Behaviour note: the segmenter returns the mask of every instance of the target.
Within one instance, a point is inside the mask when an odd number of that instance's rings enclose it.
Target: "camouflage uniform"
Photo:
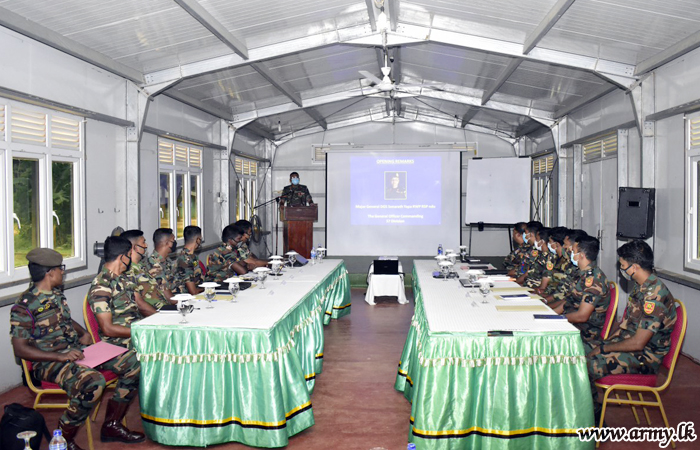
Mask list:
[[[600,339],[602,330],[610,302],[609,288],[607,279],[605,275],[595,262],[591,262],[590,266],[585,270],[580,270],[574,279],[572,284],[572,288],[564,304],[563,314],[567,314],[577,312],[582,302],[590,304],[594,306],[594,310],[588,320],[584,323],[579,323],[573,324],[581,331],[582,339],[586,342]]]
[[[56,288],[51,293],[39,291],[36,287],[31,286],[20,297],[12,308],[10,315],[10,335],[15,338],[30,340],[37,349],[48,352],[66,352],[71,349],[84,349],[84,345],[80,344],[78,334],[74,328],[68,304],[62,292]],[[33,371],[36,378],[57,384],[66,391],[69,398],[69,405],[60,419],[60,423],[71,426],[79,426],[86,420],[90,412],[100,399],[105,387],[105,379],[98,371],[72,362],[46,361],[33,363]],[[117,402],[129,402],[137,393],[139,381],[140,367],[134,351],[131,350],[98,366],[102,370],[110,370],[119,376],[113,398]]]
[[[650,330],[653,334],[642,351],[634,352],[604,352],[588,358],[588,370],[594,400],[597,399],[597,391],[594,384],[595,380],[610,374],[622,374],[626,373],[641,374],[656,374],[662,361],[670,349],[671,335],[677,316],[673,297],[665,285],[658,278],[655,274],[651,274],[647,280],[641,286],[636,284],[628,299],[628,304],[619,328],[607,341],[594,341],[586,344],[587,354],[594,347],[598,347],[602,344],[611,344],[634,337],[638,329]]]
[[[247,244],[248,243],[242,243],[242,244],[237,250],[238,254],[242,261],[243,261],[251,257],[252,257],[252,253],[249,248]]]
[[[208,271],[207,276],[207,281],[220,282],[237,274],[231,266],[233,262],[241,262],[242,260],[237,250],[226,244],[221,244],[213,253],[209,255],[207,262]]]
[[[515,247],[505,259],[504,262],[504,269],[509,271],[514,270],[519,271],[520,266],[523,259],[527,251],[524,244]]]
[[[544,252],[534,249],[530,252],[533,259],[528,269],[526,280],[524,285],[531,288],[539,287],[540,284],[543,278],[547,277],[551,278],[554,267],[555,258],[555,254],[548,252]]]
[[[173,265],[172,261],[167,260],[160,255],[157,251],[153,251],[153,253],[149,256],[147,266],[148,264],[148,272],[156,281],[159,287],[163,292],[167,289],[173,290]]]
[[[197,286],[204,281],[204,275],[197,256],[186,248],[184,248],[178,256],[174,265],[174,280],[175,288],[174,293],[188,293],[186,285],[187,282],[192,282]]]
[[[145,270],[141,264],[132,262],[129,270],[124,275],[134,286],[134,291],[140,295],[144,301],[158,310],[169,303],[163,291],[159,285],[157,280],[152,277],[149,272]]]
[[[520,267],[516,268],[517,276],[520,276],[527,273],[531,264],[534,259],[532,255],[534,250],[536,250],[533,245],[523,244],[520,248],[520,261],[519,266]]]
[[[572,264],[568,254],[564,253],[558,260],[554,267],[554,270],[546,291],[545,290],[545,295],[552,295],[555,301],[560,300],[565,300],[571,290],[575,276],[578,272],[578,267]]]
[[[135,287],[128,277],[115,275],[106,268],[104,268],[93,281],[88,293],[88,302],[96,317],[102,313],[112,313],[112,324],[130,328],[132,323],[142,318],[134,297]],[[130,348],[130,337],[107,337],[100,327],[99,332],[100,339],[112,344]]]
[[[300,185],[289,185],[284,187],[281,199],[284,205],[289,206],[304,206],[312,202],[312,198],[307,187],[299,184]]]

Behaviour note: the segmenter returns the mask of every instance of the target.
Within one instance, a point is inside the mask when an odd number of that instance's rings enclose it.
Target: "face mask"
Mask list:
[[[528,239],[527,234],[524,234],[523,236],[523,240],[525,244],[528,244],[529,243]]]
[[[574,256],[580,254],[578,253],[573,253],[573,251],[572,250],[571,257],[571,262],[577,267],[579,266],[578,261],[574,259]]]
[[[173,241],[171,247],[171,252],[175,252],[177,248],[177,242],[175,241]]]
[[[291,180],[293,185],[298,185],[300,181],[299,178],[292,178],[292,180]]]
[[[552,246],[552,245],[548,243],[547,245],[550,252],[552,253],[556,253],[556,251]]]
[[[541,245],[540,247],[539,242],[535,242],[534,245],[534,247],[537,249],[535,250],[541,251]]]
[[[122,264],[125,264],[125,268],[124,271],[126,272],[130,269],[132,260],[131,259],[129,256],[125,256],[129,259],[128,263],[124,263],[122,260]]]
[[[623,277],[628,281],[632,279],[631,275],[626,271],[632,266],[628,266],[627,269],[624,269],[620,268],[620,272]]]

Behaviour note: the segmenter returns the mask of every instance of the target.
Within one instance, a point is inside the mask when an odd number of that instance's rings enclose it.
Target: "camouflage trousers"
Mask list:
[[[532,277],[529,274],[524,283],[524,286],[530,288],[535,288],[539,287],[542,281],[542,278]]]
[[[39,362],[34,365],[34,374],[39,379],[57,384],[67,393],[69,400],[69,406],[59,420],[60,423],[71,426],[79,426],[86,420],[94,406],[99,402],[105,388],[106,383],[104,377],[99,371],[71,362]],[[112,399],[117,402],[130,402],[137,393],[140,373],[140,366],[134,350],[130,350],[125,353],[114,358],[97,367],[101,369],[111,371],[118,376],[118,379]]]
[[[586,343],[595,342],[599,342],[601,338],[602,331],[602,327],[595,326],[587,322],[583,323],[577,323],[573,325],[580,330],[582,339]]]
[[[608,375],[629,374],[652,374],[657,372],[657,367],[653,367],[646,364],[638,357],[638,353],[630,352],[607,352],[587,357],[587,364],[590,383],[594,405],[594,409],[598,414],[602,408],[602,404],[598,400],[598,391],[595,385],[595,381]],[[591,352],[593,348],[600,346],[602,342],[599,339],[588,342],[584,342],[584,348],[587,354]],[[605,343],[611,343],[615,341],[609,341]]]

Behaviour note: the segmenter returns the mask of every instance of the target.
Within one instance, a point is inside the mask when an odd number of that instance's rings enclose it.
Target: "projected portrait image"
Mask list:
[[[407,172],[403,171],[390,171],[384,172],[385,184],[385,200],[403,200],[407,198]]]

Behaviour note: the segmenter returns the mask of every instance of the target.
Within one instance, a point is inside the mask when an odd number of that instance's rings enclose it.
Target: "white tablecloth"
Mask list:
[[[469,288],[464,288],[457,279],[438,279],[432,277],[432,272],[438,269],[435,261],[417,261],[414,264],[424,298],[423,304],[431,332],[485,332],[494,330],[513,331],[566,331],[575,330],[575,327],[566,320],[535,320],[532,314],[555,314],[548,306],[545,311],[526,311],[508,312],[498,311],[496,306],[519,305],[540,308],[545,305],[539,299],[521,300],[503,300],[495,298],[500,294],[514,294],[527,291],[512,281],[496,281],[492,293],[487,296],[487,303],[482,303],[483,298],[476,288],[472,295]],[[466,277],[466,272],[458,266],[457,271],[461,279]]]
[[[399,270],[400,274],[396,275],[377,275],[373,273],[373,264],[370,266],[367,279],[368,285],[365,301],[371,305],[375,305],[374,297],[381,296],[395,296],[400,304],[407,304],[408,302],[405,295],[403,270],[401,262],[399,260]]]

